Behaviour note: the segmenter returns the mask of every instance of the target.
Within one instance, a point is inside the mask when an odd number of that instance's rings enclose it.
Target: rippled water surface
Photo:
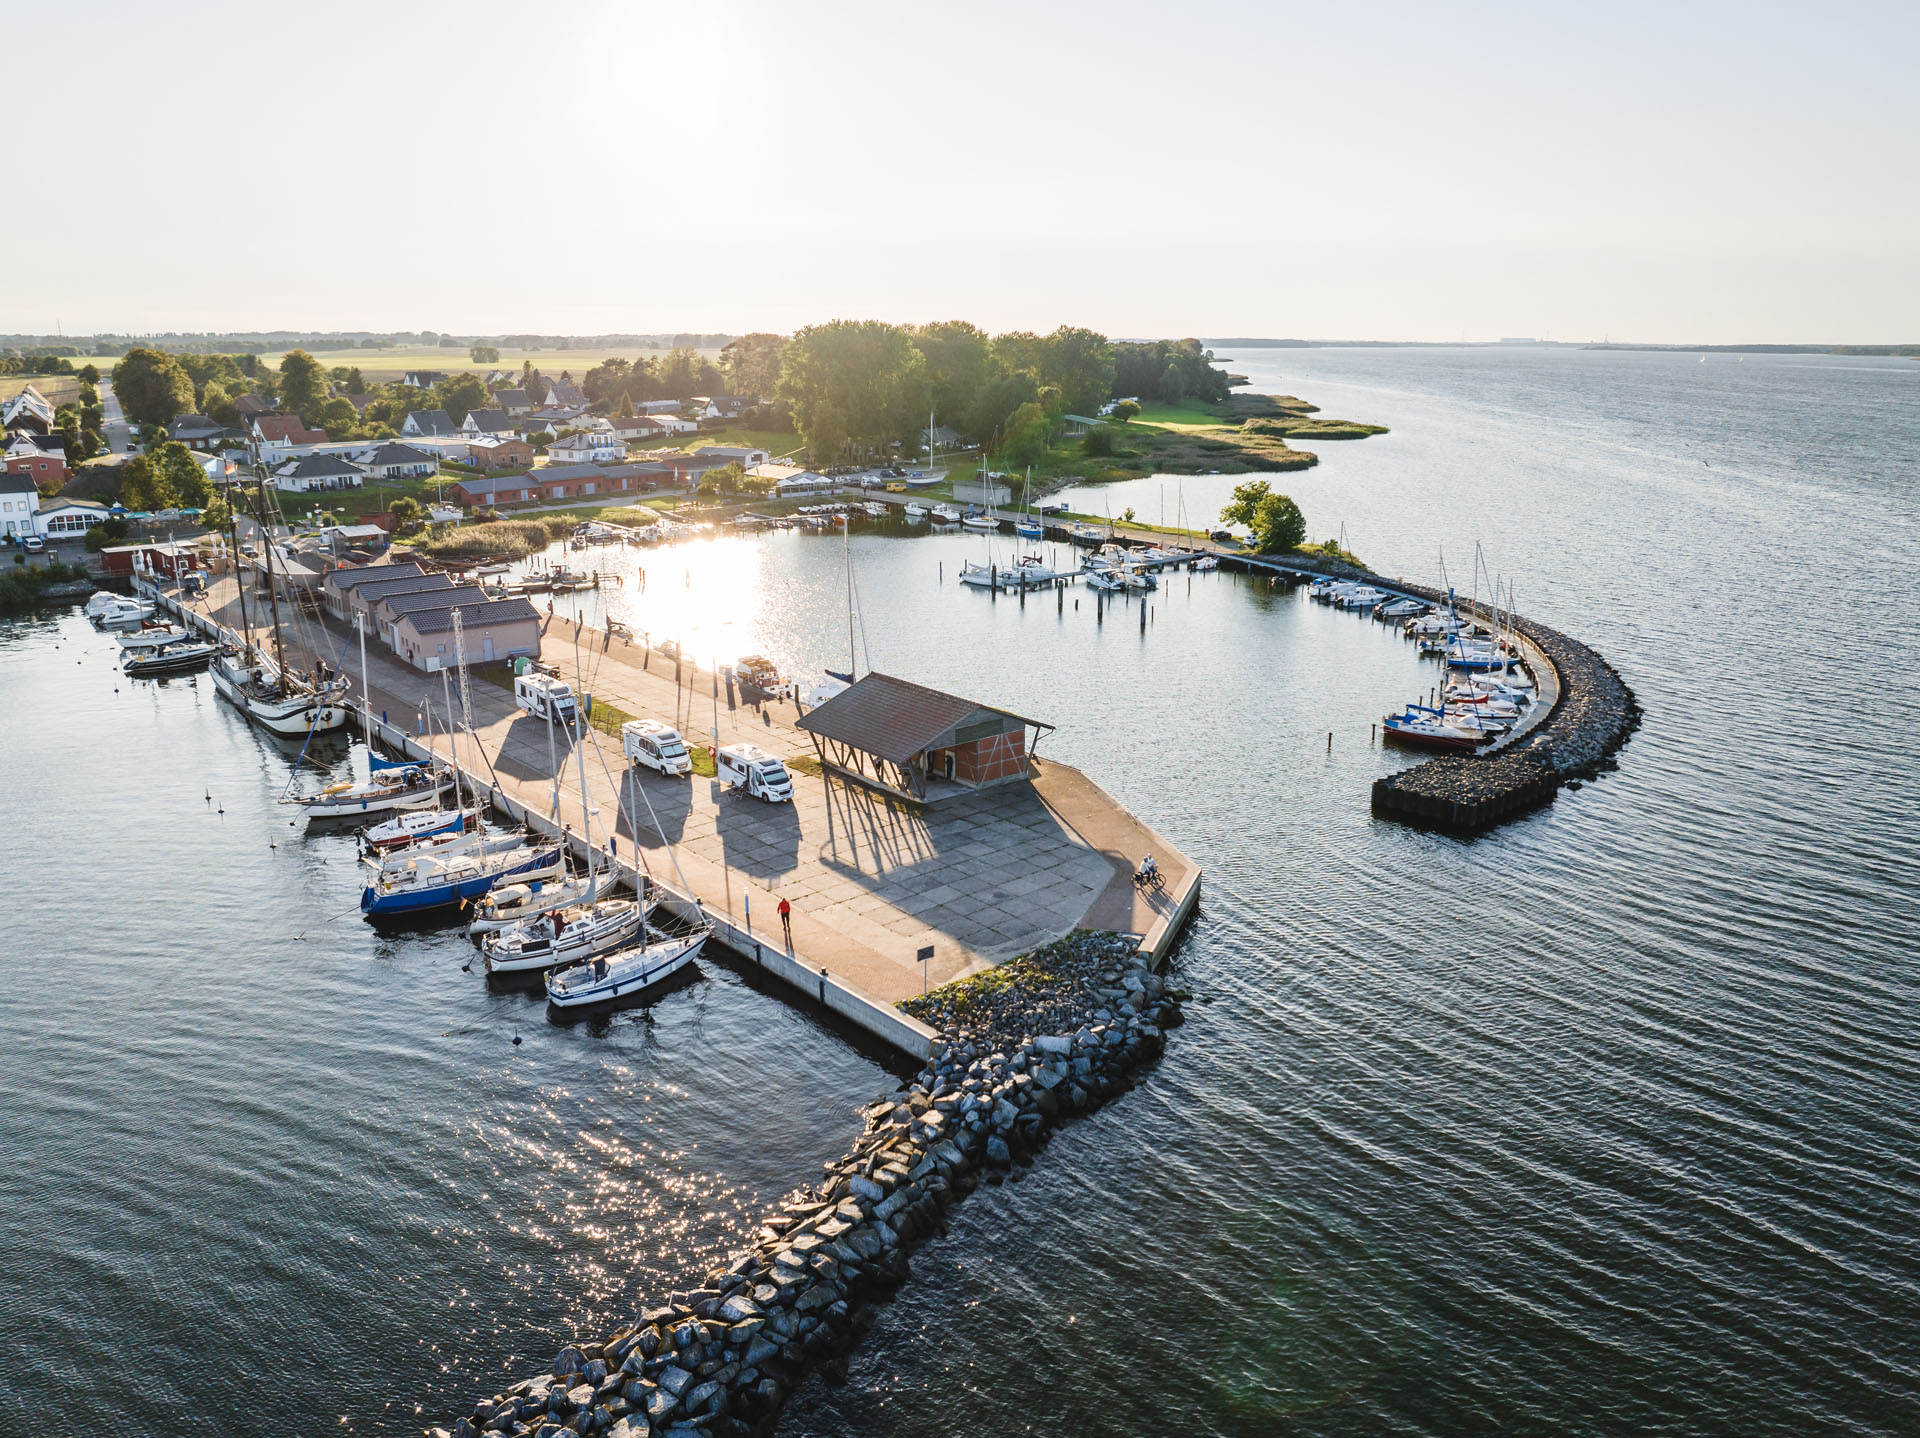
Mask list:
[[[789,1433],[1911,1431],[1920,1426],[1920,1110],[1914,752],[1901,727],[1920,653],[1920,366],[1909,361],[1502,351],[1305,350],[1236,353],[1252,382],[1391,429],[1278,484],[1386,573],[1464,576],[1476,540],[1530,612],[1602,648],[1647,708],[1618,772],[1471,844],[1372,820],[1366,785],[1396,759],[1369,745],[1370,720],[1432,679],[1385,630],[1227,575],[1172,580],[1149,617],[958,593],[951,575],[980,539],[856,537],[851,556],[872,663],[1054,721],[1053,752],[1082,766],[1207,868],[1205,904],[1180,953],[1191,1017],[1146,1085],[1058,1137],[1029,1176],[964,1203],[857,1354],[846,1386],[804,1389],[784,1424]],[[0,1354],[61,1396],[36,1408],[33,1432],[403,1432],[696,1271],[858,1128],[854,1107],[895,1082],[883,1063],[715,961],[683,987],[603,1023],[556,1027],[530,999],[488,995],[457,935],[376,936],[358,920],[351,844],[292,831],[274,802],[290,759],[195,683],[114,688],[109,645],[73,616],[0,627],[0,772],[7,773],[5,1135],[0,1181]],[[846,654],[845,560],[838,541],[783,534],[661,551],[609,602],[704,657],[760,650],[805,673]],[[1235,481],[1197,476],[1111,487],[1091,502],[1208,515]]]

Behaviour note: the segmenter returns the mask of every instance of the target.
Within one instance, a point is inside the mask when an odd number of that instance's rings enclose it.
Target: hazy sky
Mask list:
[[[1085,323],[1112,333],[1434,339],[1510,335],[1674,341],[1920,341],[1920,120],[1914,109],[1920,4],[1372,5],[759,4],[156,4],[102,1],[10,8],[8,94],[15,162],[0,251],[14,280],[0,330],[187,330],[274,327],[564,332],[785,329],[835,316],[973,320],[994,329]]]

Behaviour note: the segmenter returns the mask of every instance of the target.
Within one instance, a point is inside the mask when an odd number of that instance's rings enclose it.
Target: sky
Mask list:
[[[1617,4],[933,4],[337,3],[303,6],[100,0],[13,9],[8,94],[16,161],[0,256],[16,279],[0,331],[85,333],[283,328],[565,333],[788,330],[832,318],[969,319],[995,331],[1082,323],[1110,334],[1450,340],[1507,336],[1680,343],[1920,341],[1920,123],[1912,106],[1920,4]]]

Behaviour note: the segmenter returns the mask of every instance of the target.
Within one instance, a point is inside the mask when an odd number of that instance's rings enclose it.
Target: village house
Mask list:
[[[322,585],[323,602],[334,617],[356,626],[364,623],[371,633],[373,629],[372,610],[388,594],[451,589],[454,582],[443,572],[423,572],[418,564],[409,562],[402,564],[379,564],[328,570]]]
[[[702,420],[736,420],[756,404],[756,397],[745,395],[720,395],[708,397],[695,396],[690,403],[691,414]]]
[[[494,406],[502,410],[511,418],[518,418],[530,413],[534,406],[531,398],[525,389],[514,387],[504,387],[491,390]]]
[[[391,647],[394,643],[396,622],[403,616],[462,605],[470,606],[485,603],[488,597],[478,584],[455,584],[449,587],[423,590],[385,592],[369,604],[374,634]]]
[[[43,435],[50,434],[55,427],[56,409],[30,382],[16,395],[6,400],[0,407],[0,427],[11,433],[24,430]]]
[[[470,462],[483,470],[522,469],[532,466],[535,452],[532,445],[517,437],[491,441],[476,441],[467,445]]]
[[[770,455],[766,449],[735,446],[700,446],[695,452],[696,457],[715,460],[718,464],[739,463],[744,470],[769,461]]]
[[[424,389],[430,389],[449,378],[445,372],[426,370],[409,370],[404,373],[401,382],[407,386]]]
[[[559,439],[550,446],[548,453],[550,464],[583,463],[603,464],[615,462],[625,457],[626,443],[613,432],[597,432],[587,431]]]
[[[366,475],[361,466],[335,454],[311,454],[288,460],[270,470],[276,489],[289,492],[306,492],[338,490],[362,487]]]
[[[400,435],[407,436],[458,438],[459,430],[444,409],[409,411],[400,428]]]
[[[169,438],[197,452],[211,452],[219,449],[236,437],[232,430],[207,416],[195,414],[182,414],[167,426]]]
[[[82,500],[60,500],[50,502],[35,513],[33,517],[36,531],[45,539],[54,540],[77,537],[111,517],[108,507],[98,502]]]
[[[275,408],[275,403],[254,395],[248,394],[234,397],[232,403],[243,424],[249,423],[257,416],[272,413]]]
[[[290,456],[295,449],[325,443],[327,438],[324,431],[308,430],[298,416],[257,415],[250,422],[250,427],[259,447],[261,462],[270,466]]]
[[[431,673],[455,661],[452,614],[461,614],[463,658],[469,663],[484,663],[524,656],[539,658],[542,623],[538,612],[524,596],[420,611],[401,615],[394,624],[392,647],[407,663]]]
[[[461,502],[476,508],[532,502],[542,497],[538,482],[528,473],[497,476],[461,477],[454,482],[453,489]]]
[[[6,473],[0,475],[0,536],[15,538],[38,532],[33,518],[40,506],[39,491],[31,477],[23,474]]]
[[[498,439],[512,436],[517,433],[517,427],[507,412],[499,407],[469,411],[459,427],[460,434],[470,439]]]
[[[41,490],[51,493],[66,486],[71,476],[64,448],[54,444],[43,442],[30,431],[21,431],[7,441],[0,467],[9,475],[28,475]]]
[[[398,441],[385,441],[364,455],[360,461],[368,477],[377,481],[407,478],[431,477],[439,472],[438,456]]]
[[[686,407],[684,402],[677,399],[665,398],[641,401],[635,401],[632,406],[636,414],[649,415],[665,415],[680,416]]]

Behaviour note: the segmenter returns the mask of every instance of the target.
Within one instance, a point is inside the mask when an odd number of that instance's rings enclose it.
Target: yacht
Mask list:
[[[688,932],[668,935],[648,925],[646,942],[548,974],[545,983],[549,1004],[557,1008],[585,1007],[639,994],[683,969],[697,956],[712,927],[703,921]]]

